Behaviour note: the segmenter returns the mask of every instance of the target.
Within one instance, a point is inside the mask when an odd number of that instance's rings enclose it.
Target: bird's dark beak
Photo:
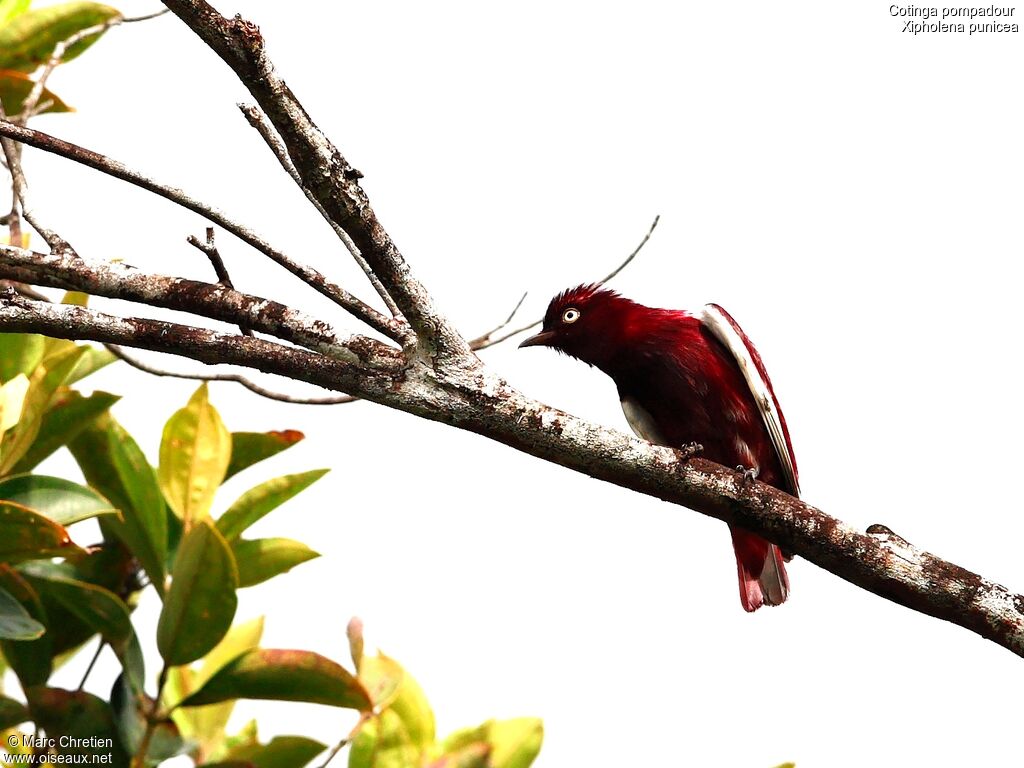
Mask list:
[[[547,346],[553,341],[556,335],[554,331],[542,331],[525,339],[519,344],[519,348],[534,346]]]

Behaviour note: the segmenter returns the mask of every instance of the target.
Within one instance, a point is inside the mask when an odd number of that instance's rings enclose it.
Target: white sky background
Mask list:
[[[759,345],[789,420],[806,500],[861,528],[880,521],[916,544],[1014,588],[1023,589],[1019,359],[1024,41],[1019,34],[909,36],[880,2],[582,3],[253,2],[217,5],[259,22],[278,68],[318,123],[357,168],[383,222],[438,302],[466,334],[475,335],[502,319],[525,289],[524,319],[539,315],[553,292],[603,275],[634,247],[659,212],[663,221],[643,254],[614,284],[629,297],[657,306],[725,305]],[[548,730],[539,766],[691,765],[763,768],[791,759],[801,766],[1008,764],[1018,759],[1023,660],[961,629],[903,609],[797,559],[790,567],[793,590],[788,605],[747,616],[739,606],[730,538],[720,522],[571,473],[483,439],[365,403],[329,409],[272,404],[228,384],[211,391],[232,430],[302,429],[305,443],[228,484],[218,508],[270,475],[331,465],[329,477],[259,524],[256,534],[305,540],[325,556],[241,597],[239,619],[268,613],[267,646],[310,648],[345,661],[344,626],[353,613],[364,617],[369,639],[403,662],[420,679],[436,710],[441,733],[494,716],[540,715]],[[119,29],[51,81],[79,113],[39,119],[35,126],[108,154],[194,193],[252,224],[270,240],[369,298],[372,290],[233,105],[247,96],[226,67],[175,18]],[[147,270],[213,279],[209,267],[183,240],[206,226],[200,218],[85,169],[28,149],[26,162],[39,213],[89,257],[118,257]],[[547,351],[504,346],[483,353],[489,364],[532,397],[625,430],[612,382],[598,372]],[[155,462],[161,424],[194,389],[191,383],[157,380],[117,367],[86,383],[127,395],[114,411]],[[218,241],[239,289],[283,300],[355,327],[320,297],[225,233]],[[327,707],[244,703],[235,721],[259,714],[263,733],[301,733],[334,742],[351,718]],[[155,627],[156,601],[150,594],[136,616]],[[76,684],[81,664],[57,680]]]

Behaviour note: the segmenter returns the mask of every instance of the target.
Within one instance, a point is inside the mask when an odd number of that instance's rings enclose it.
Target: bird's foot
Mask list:
[[[680,457],[680,463],[684,463],[695,456],[699,454],[703,451],[703,446],[696,442],[691,442],[681,446],[678,450]]]
[[[738,464],[735,470],[741,474],[742,485],[746,486],[752,484],[757,478],[759,474],[759,467],[748,468]]]

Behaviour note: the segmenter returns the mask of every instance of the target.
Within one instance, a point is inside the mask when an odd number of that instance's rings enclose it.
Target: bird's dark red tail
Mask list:
[[[779,547],[754,534],[731,527],[732,538],[736,556],[741,603],[746,611],[752,612],[765,604],[772,606],[781,604],[787,599],[789,592],[789,582],[782,554]]]

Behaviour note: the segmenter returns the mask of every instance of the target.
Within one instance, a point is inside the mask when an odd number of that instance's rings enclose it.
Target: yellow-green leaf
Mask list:
[[[74,390],[62,388],[55,395],[43,417],[36,437],[31,446],[14,467],[13,472],[21,474],[29,471],[58,449],[68,443],[89,426],[101,414],[105,412],[119,400],[118,396],[103,392],[95,392],[87,397]]]
[[[29,379],[23,374],[19,374],[0,386],[0,434],[4,433],[17,425],[20,420],[29,386]]]
[[[266,538],[253,540],[240,539],[233,542],[231,546],[238,568],[240,588],[253,586],[290,570],[301,563],[317,558],[319,554],[300,542],[285,538]]]
[[[539,754],[543,739],[543,722],[537,718],[517,718],[503,721],[491,721],[489,732],[489,741],[492,746],[491,765],[495,768],[528,768]]]
[[[398,662],[382,653],[375,656],[364,656],[359,671],[359,679],[370,693],[377,708],[390,710],[397,714],[402,721],[404,730],[411,744],[422,755],[433,744],[435,737],[435,718],[426,696],[418,683]]]
[[[352,743],[349,755],[348,768],[406,768],[422,765],[422,754],[420,749],[414,744],[402,719],[393,710],[384,710],[376,716],[365,721]]]
[[[304,439],[304,434],[296,430],[285,430],[262,433],[244,432],[232,433],[232,448],[231,459],[225,479],[229,478],[247,468],[276,454],[289,448]]]
[[[17,562],[27,560],[81,554],[81,550],[74,545],[64,527],[33,511],[13,502],[0,501],[0,562]]]
[[[158,475],[160,486],[169,504],[187,528],[195,521],[208,516],[217,489],[225,478],[231,455],[231,436],[216,410],[209,402],[207,385],[205,381],[195,392],[186,407],[176,412],[165,425],[160,448]]]
[[[198,689],[217,672],[238,656],[258,646],[263,633],[263,617],[232,627],[224,638],[203,660],[202,666],[198,672],[188,667],[175,667],[171,669],[165,691],[164,704],[172,707]],[[226,726],[234,707],[234,701],[226,701],[221,703],[195,707],[177,709],[171,714],[183,737],[198,743],[204,754],[210,754],[211,750],[223,740]]]
[[[35,81],[25,73],[7,69],[0,69],[0,97],[5,113],[12,116],[20,114],[24,109],[26,101],[35,85]],[[36,105],[35,114],[62,113],[73,111],[61,98],[44,86]]]
[[[327,473],[329,469],[319,469],[306,472],[274,478],[247,491],[227,509],[217,522],[217,526],[225,537],[230,541],[236,538],[255,522],[311,485]]]
[[[182,539],[173,565],[171,585],[166,595],[157,630],[157,647],[168,666],[190,663],[208,653],[222,640],[230,626],[237,607],[237,570],[228,544],[209,520],[201,520]]]
[[[117,514],[112,504],[89,488],[65,479],[43,475],[18,474],[0,480],[0,499],[17,503],[44,515],[51,520],[65,526],[101,515]]]
[[[0,24],[3,24],[27,10],[30,4],[30,0],[0,0]]]
[[[103,414],[68,444],[87,481],[122,512],[122,520],[110,516],[100,519],[105,535],[119,538],[140,562],[158,593],[164,595],[165,563],[167,551],[167,511],[152,468],[133,438],[108,414]]]
[[[180,706],[196,706],[242,698],[306,702],[367,711],[371,705],[370,697],[359,681],[340,665],[316,653],[296,650],[254,649],[240,656],[217,672],[201,689],[183,701]]]
[[[326,748],[324,744],[308,738],[299,736],[279,736],[274,738],[267,744],[251,744],[241,745],[229,751],[224,756],[224,763],[228,764],[247,765],[253,768],[304,768]]]
[[[44,348],[44,337],[36,334],[2,333],[0,337],[0,382],[9,381],[19,374],[30,375],[42,360]],[[8,110],[7,115],[17,114]],[[0,95],[2,95],[2,86],[0,86]],[[5,100],[4,105],[6,111],[7,105]]]
[[[41,362],[30,376],[28,389],[25,394],[18,423],[0,437],[0,476],[9,474],[10,470],[28,450],[38,434],[43,416],[55,394],[78,362],[85,350],[73,345],[50,354],[45,354]]]
[[[72,2],[29,10],[16,16],[0,28],[0,68],[30,71],[49,60],[57,44],[65,41],[77,33],[108,22],[122,15],[117,9],[94,2]],[[103,31],[99,31],[84,38],[68,48],[61,59],[65,62],[74,59],[96,41]]]

